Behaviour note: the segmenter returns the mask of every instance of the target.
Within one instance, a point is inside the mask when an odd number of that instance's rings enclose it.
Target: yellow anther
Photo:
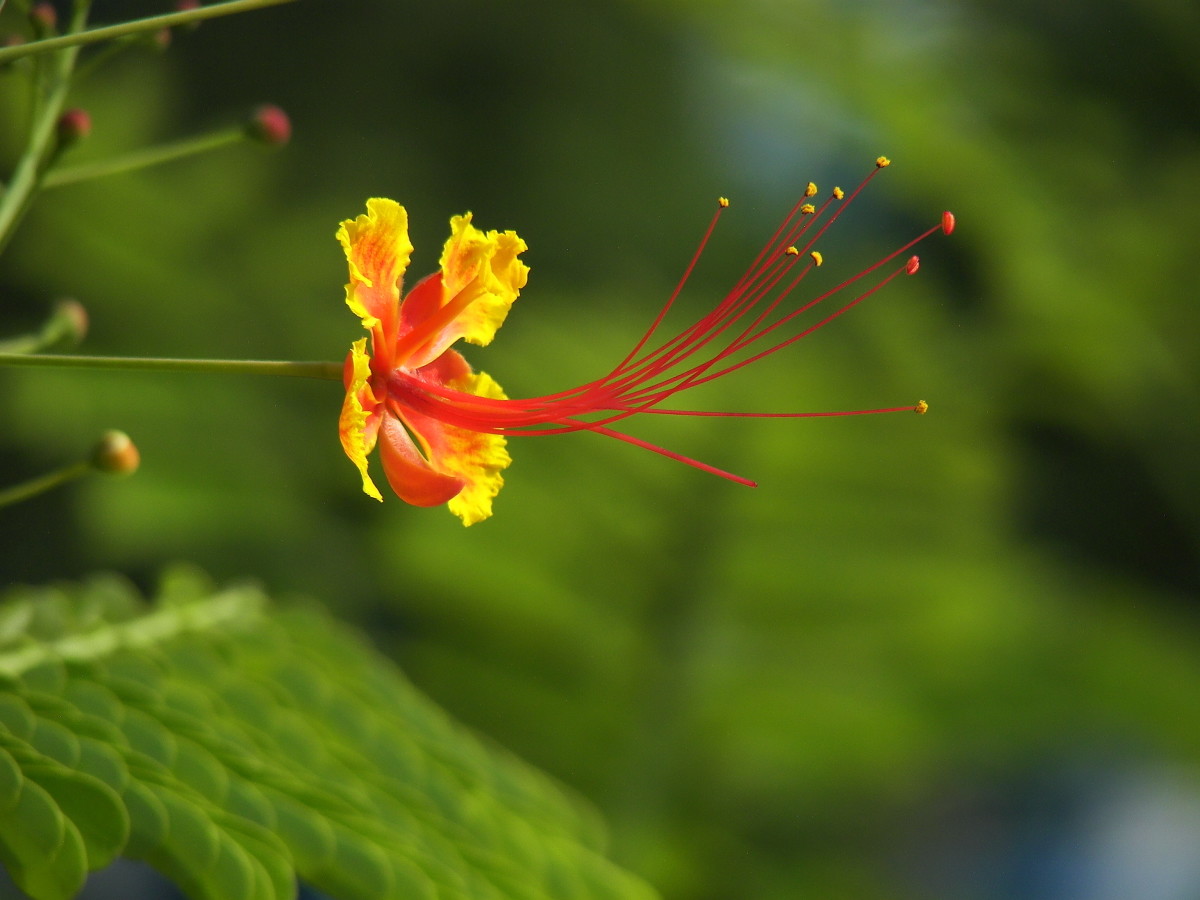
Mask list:
[[[799,250],[794,246],[789,246],[784,251],[786,255],[795,256],[799,256]]]
[[[812,182],[809,182],[804,193],[804,197],[810,197],[815,196],[818,191],[818,188],[816,184]]]
[[[891,162],[890,159],[885,156],[881,156],[876,159],[875,163],[878,168],[884,168],[890,166]]]
[[[811,257],[815,266],[820,267],[823,263],[823,258],[822,254],[818,251],[812,251],[810,254]]]
[[[844,199],[845,193],[840,187],[835,187],[833,190],[833,197],[838,200]]]
[[[914,411],[918,414],[925,414],[929,407],[928,403],[923,400],[918,402],[914,408]]]
[[[719,207],[723,208],[727,208],[730,203],[729,199],[725,197],[719,197],[717,201]]]
[[[805,204],[800,207],[799,212],[805,215],[810,215],[815,213],[815,206],[811,204]]]

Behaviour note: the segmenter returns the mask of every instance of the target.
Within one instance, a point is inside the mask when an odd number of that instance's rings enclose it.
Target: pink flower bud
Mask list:
[[[57,26],[57,12],[53,4],[49,2],[37,2],[29,9],[29,17],[35,29],[41,33],[52,32]]]
[[[247,132],[249,136],[265,144],[272,146],[282,146],[290,140],[291,132],[290,118],[279,106],[268,104],[259,107],[254,111],[247,127]]]
[[[174,4],[174,10],[177,12],[188,12],[200,8],[202,4],[197,0],[177,0]],[[181,31],[186,32],[194,31],[200,27],[201,22],[197,20],[178,27]]]
[[[60,143],[66,147],[85,138],[90,134],[92,127],[91,115],[84,109],[76,108],[65,111],[59,118],[57,124],[57,130]]]

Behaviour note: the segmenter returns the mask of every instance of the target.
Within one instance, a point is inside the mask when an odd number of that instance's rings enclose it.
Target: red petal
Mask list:
[[[415,445],[407,431],[397,418],[384,414],[378,437],[380,456],[387,481],[395,493],[404,501],[415,506],[428,507],[444,504],[457,495],[465,485],[462,479],[434,471]]]
[[[443,290],[442,273],[438,271],[425,277],[412,288],[404,298],[400,307],[397,341],[403,340],[407,335],[420,328],[435,314],[440,310],[443,304]],[[429,354],[427,348],[430,340],[437,338],[439,333],[426,334],[419,346],[411,346],[404,353],[404,358],[395,360],[395,364],[411,368],[416,368],[427,363]]]

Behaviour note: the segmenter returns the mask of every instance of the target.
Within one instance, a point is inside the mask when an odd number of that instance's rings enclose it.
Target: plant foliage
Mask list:
[[[272,606],[259,589],[245,584],[216,590],[200,575],[180,568],[166,575],[157,598],[149,604],[119,577],[101,576],[80,585],[15,590],[0,608],[0,856],[16,883],[35,900],[72,897],[90,872],[124,856],[148,861],[195,899],[250,900],[293,897],[298,877],[336,898],[614,898],[653,897],[653,892],[602,856],[602,832],[594,815],[539,772],[468,734],[407,682],[394,666],[355,634],[312,605]]]

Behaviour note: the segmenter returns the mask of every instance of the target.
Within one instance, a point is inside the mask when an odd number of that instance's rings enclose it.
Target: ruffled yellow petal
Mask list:
[[[413,248],[408,236],[407,212],[403,207],[391,199],[373,198],[366,202],[367,213],[341,223],[336,236],[345,252],[349,265],[350,281],[346,287],[346,303],[369,330],[382,320],[390,331],[399,307],[401,282],[408,265]]]
[[[437,463],[440,468],[462,478],[465,483],[463,489],[447,503],[448,509],[462,520],[466,527],[492,516],[492,500],[503,486],[503,476],[499,473],[511,463],[511,458],[506,449],[506,441],[503,436],[471,431],[449,426],[443,431],[444,445],[439,448]],[[456,389],[486,398],[506,399],[506,395],[496,381],[485,373],[479,372],[464,377],[453,385]]]
[[[471,224],[471,213],[451,218],[452,234],[446,243],[440,261],[443,277],[444,303],[462,307],[449,331],[471,343],[486,345],[491,341],[527,280],[529,268],[516,257],[528,247],[513,231],[498,232],[494,230],[484,233]]]
[[[351,354],[352,373],[339,420],[339,435],[345,453],[361,472],[363,492],[382,502],[382,496],[369,475],[367,457],[374,444],[374,438],[366,432],[369,413],[362,403],[363,396],[373,402],[374,396],[367,382],[370,375],[370,358],[366,351],[366,337],[352,343]]]

